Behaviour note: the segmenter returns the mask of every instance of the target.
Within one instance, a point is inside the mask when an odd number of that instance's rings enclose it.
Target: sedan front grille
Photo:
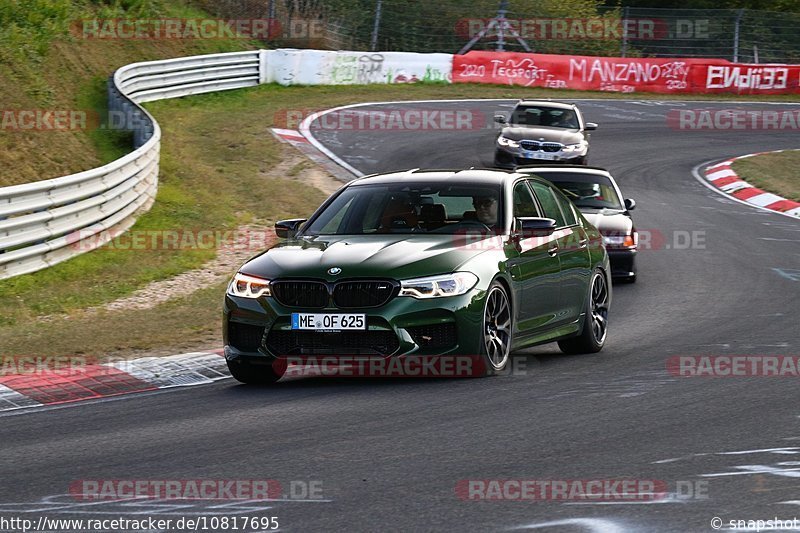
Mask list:
[[[558,152],[562,150],[564,146],[563,144],[555,142],[546,142],[530,140],[524,140],[520,141],[520,145],[524,150],[533,151],[554,152]]]
[[[384,305],[399,292],[399,282],[392,280],[373,279],[357,280],[344,280],[336,282],[327,282],[320,280],[284,280],[278,279],[271,282],[273,294],[277,301],[284,306],[298,308],[319,309],[331,306],[342,309],[355,309],[377,307]]]
[[[396,282],[384,281],[344,281],[335,284],[333,294],[334,305],[338,308],[357,308],[378,307],[383,305],[396,295],[399,286]]]
[[[370,330],[335,333],[295,330],[284,330],[274,329],[268,335],[266,341],[266,348],[276,356],[301,355],[372,355],[389,356],[399,349],[399,340],[395,333],[389,330]]]
[[[325,283],[320,281],[288,281],[276,280],[271,283],[271,287],[275,298],[283,305],[289,307],[320,308],[324,308],[328,303],[329,296],[328,289]]]

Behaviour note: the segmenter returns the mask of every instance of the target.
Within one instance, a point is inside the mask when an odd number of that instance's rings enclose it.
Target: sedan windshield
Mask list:
[[[445,183],[408,183],[384,185],[354,185],[344,190],[313,219],[309,227],[303,231],[303,235],[352,235],[398,233],[424,233],[451,234],[466,232],[472,229],[498,231],[502,225],[503,204],[500,186],[449,182]]]
[[[543,126],[574,129],[579,129],[578,119],[574,111],[569,109],[535,106],[517,106],[511,114],[510,122],[512,125],[531,126]]]
[[[551,182],[559,188],[578,208],[601,209],[605,208],[622,210],[621,201],[611,180],[601,175],[576,173],[554,172],[552,173],[536,173],[541,177]]]

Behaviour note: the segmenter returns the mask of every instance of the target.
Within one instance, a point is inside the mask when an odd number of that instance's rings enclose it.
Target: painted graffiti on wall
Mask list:
[[[332,65],[330,69],[330,79],[333,84],[360,84],[379,83],[383,82],[383,67],[385,59],[385,55],[378,53],[373,54],[351,55],[338,54],[334,57]]]
[[[452,54],[429,54],[394,52],[371,52],[300,50],[278,50],[270,56],[269,75],[267,79],[286,85],[302,84],[313,85],[371,84],[378,83],[385,84],[427,82],[440,82],[449,83],[452,78]]]

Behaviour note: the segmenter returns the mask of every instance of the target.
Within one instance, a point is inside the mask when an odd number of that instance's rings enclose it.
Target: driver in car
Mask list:
[[[473,205],[475,209],[477,220],[491,228],[497,223],[498,207],[498,202],[496,196],[473,196]]]

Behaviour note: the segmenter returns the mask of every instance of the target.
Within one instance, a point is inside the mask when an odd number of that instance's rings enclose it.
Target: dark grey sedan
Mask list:
[[[635,282],[636,278],[635,258],[638,251],[638,235],[630,213],[635,207],[635,200],[628,198],[624,199],[618,186],[612,175],[604,168],[581,166],[540,165],[517,168],[518,173],[533,174],[549,181],[558,187],[576,206],[587,219],[600,230],[611,263],[612,275],[615,281]]]
[[[507,118],[505,115],[496,115],[494,120],[504,126],[496,141],[494,163],[495,167],[512,169],[520,165],[547,163],[587,164],[588,158],[590,135],[586,132],[597,129],[597,123],[585,122],[577,105],[548,101],[520,100]]]

